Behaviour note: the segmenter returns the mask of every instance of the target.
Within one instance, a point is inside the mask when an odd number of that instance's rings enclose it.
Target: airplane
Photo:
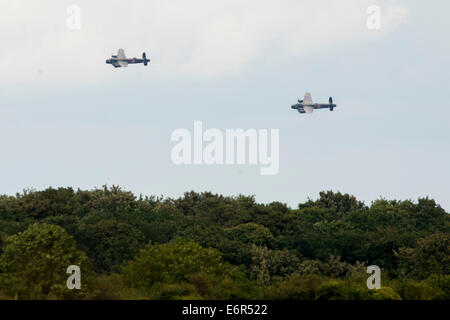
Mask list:
[[[146,54],[145,51],[142,55],[142,59],[138,58],[126,58],[125,53],[123,49],[119,49],[117,55],[112,55],[111,58],[106,60],[106,63],[109,64],[113,65],[115,68],[126,67],[129,65],[127,64],[132,64],[143,63],[146,67],[149,61],[151,60],[146,58]]]
[[[313,103],[312,98],[310,93],[309,92],[304,95],[304,100],[298,100],[298,103],[291,106],[292,109],[297,109],[298,112],[304,114],[302,113],[312,114],[315,108],[316,109],[329,108],[331,112],[338,105],[334,104],[333,105],[333,100],[331,96],[329,99],[329,103],[327,104],[323,104]]]

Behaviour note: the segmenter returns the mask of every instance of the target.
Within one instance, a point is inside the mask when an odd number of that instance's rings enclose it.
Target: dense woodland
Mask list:
[[[310,200],[293,209],[280,202],[259,205],[252,196],[227,197],[210,193],[189,192],[179,199],[137,196],[116,186],[88,191],[66,188],[51,188],[41,191],[28,190],[14,196],[0,196],[0,299],[450,299],[450,215],[431,199],[423,198],[414,201],[378,200],[368,205],[347,194],[322,192],[317,200]],[[68,290],[66,268],[70,265],[81,266],[82,290]],[[382,271],[381,290],[368,290],[366,286],[368,265],[378,265]]]

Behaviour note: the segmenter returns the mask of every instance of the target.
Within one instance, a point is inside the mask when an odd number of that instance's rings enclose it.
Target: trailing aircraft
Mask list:
[[[111,58],[106,60],[106,63],[109,64],[113,65],[115,68],[126,67],[129,65],[127,64],[132,64],[143,63],[146,67],[150,60],[151,59],[147,59],[145,51],[142,55],[142,59],[134,57],[135,58],[126,58],[125,53],[123,49],[119,49],[117,55],[112,55]]]
[[[327,104],[323,104],[313,103],[312,98],[310,93],[309,92],[304,95],[304,100],[298,100],[298,103],[291,106],[292,109],[296,109],[299,113],[303,113],[312,114],[315,108],[316,109],[321,109],[326,108],[331,110],[329,111],[333,111],[333,109],[338,106],[335,104],[333,104],[333,100],[331,96],[329,99],[329,103]]]

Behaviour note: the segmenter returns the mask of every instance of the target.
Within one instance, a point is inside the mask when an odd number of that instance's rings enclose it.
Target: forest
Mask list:
[[[330,191],[320,192],[317,199],[300,203],[294,209],[279,201],[266,204],[257,203],[254,196],[224,196],[207,192],[187,192],[178,199],[155,196],[136,195],[117,186],[105,186],[91,190],[64,188],[49,188],[40,191],[26,190],[13,196],[0,195],[0,299],[128,299],[240,300],[245,299],[284,300],[450,300],[450,216],[435,200],[426,197],[415,200],[388,200],[382,198],[367,204],[348,194]],[[377,264],[381,270],[381,289],[368,290],[366,267]],[[81,289],[68,290],[66,268],[71,265],[79,266],[81,271]]]

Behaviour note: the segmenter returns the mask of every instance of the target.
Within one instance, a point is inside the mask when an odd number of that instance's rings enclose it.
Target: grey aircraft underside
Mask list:
[[[125,53],[123,49],[119,49],[117,55],[112,55],[111,58],[106,60],[106,63],[109,64],[113,65],[115,68],[126,67],[129,65],[127,64],[133,64],[142,63],[146,66],[150,61],[151,60],[146,58],[146,54],[145,51],[142,55],[142,59],[134,57],[135,58],[126,58]]]
[[[333,104],[333,100],[331,96],[329,99],[329,103],[327,104],[323,104],[313,103],[312,98],[310,93],[309,92],[305,94],[304,100],[298,100],[298,103],[291,106],[292,109],[296,109],[299,113],[303,113],[312,114],[315,108],[316,109],[322,109],[326,108],[331,110],[329,111],[333,111],[333,109],[338,106],[335,104]]]

